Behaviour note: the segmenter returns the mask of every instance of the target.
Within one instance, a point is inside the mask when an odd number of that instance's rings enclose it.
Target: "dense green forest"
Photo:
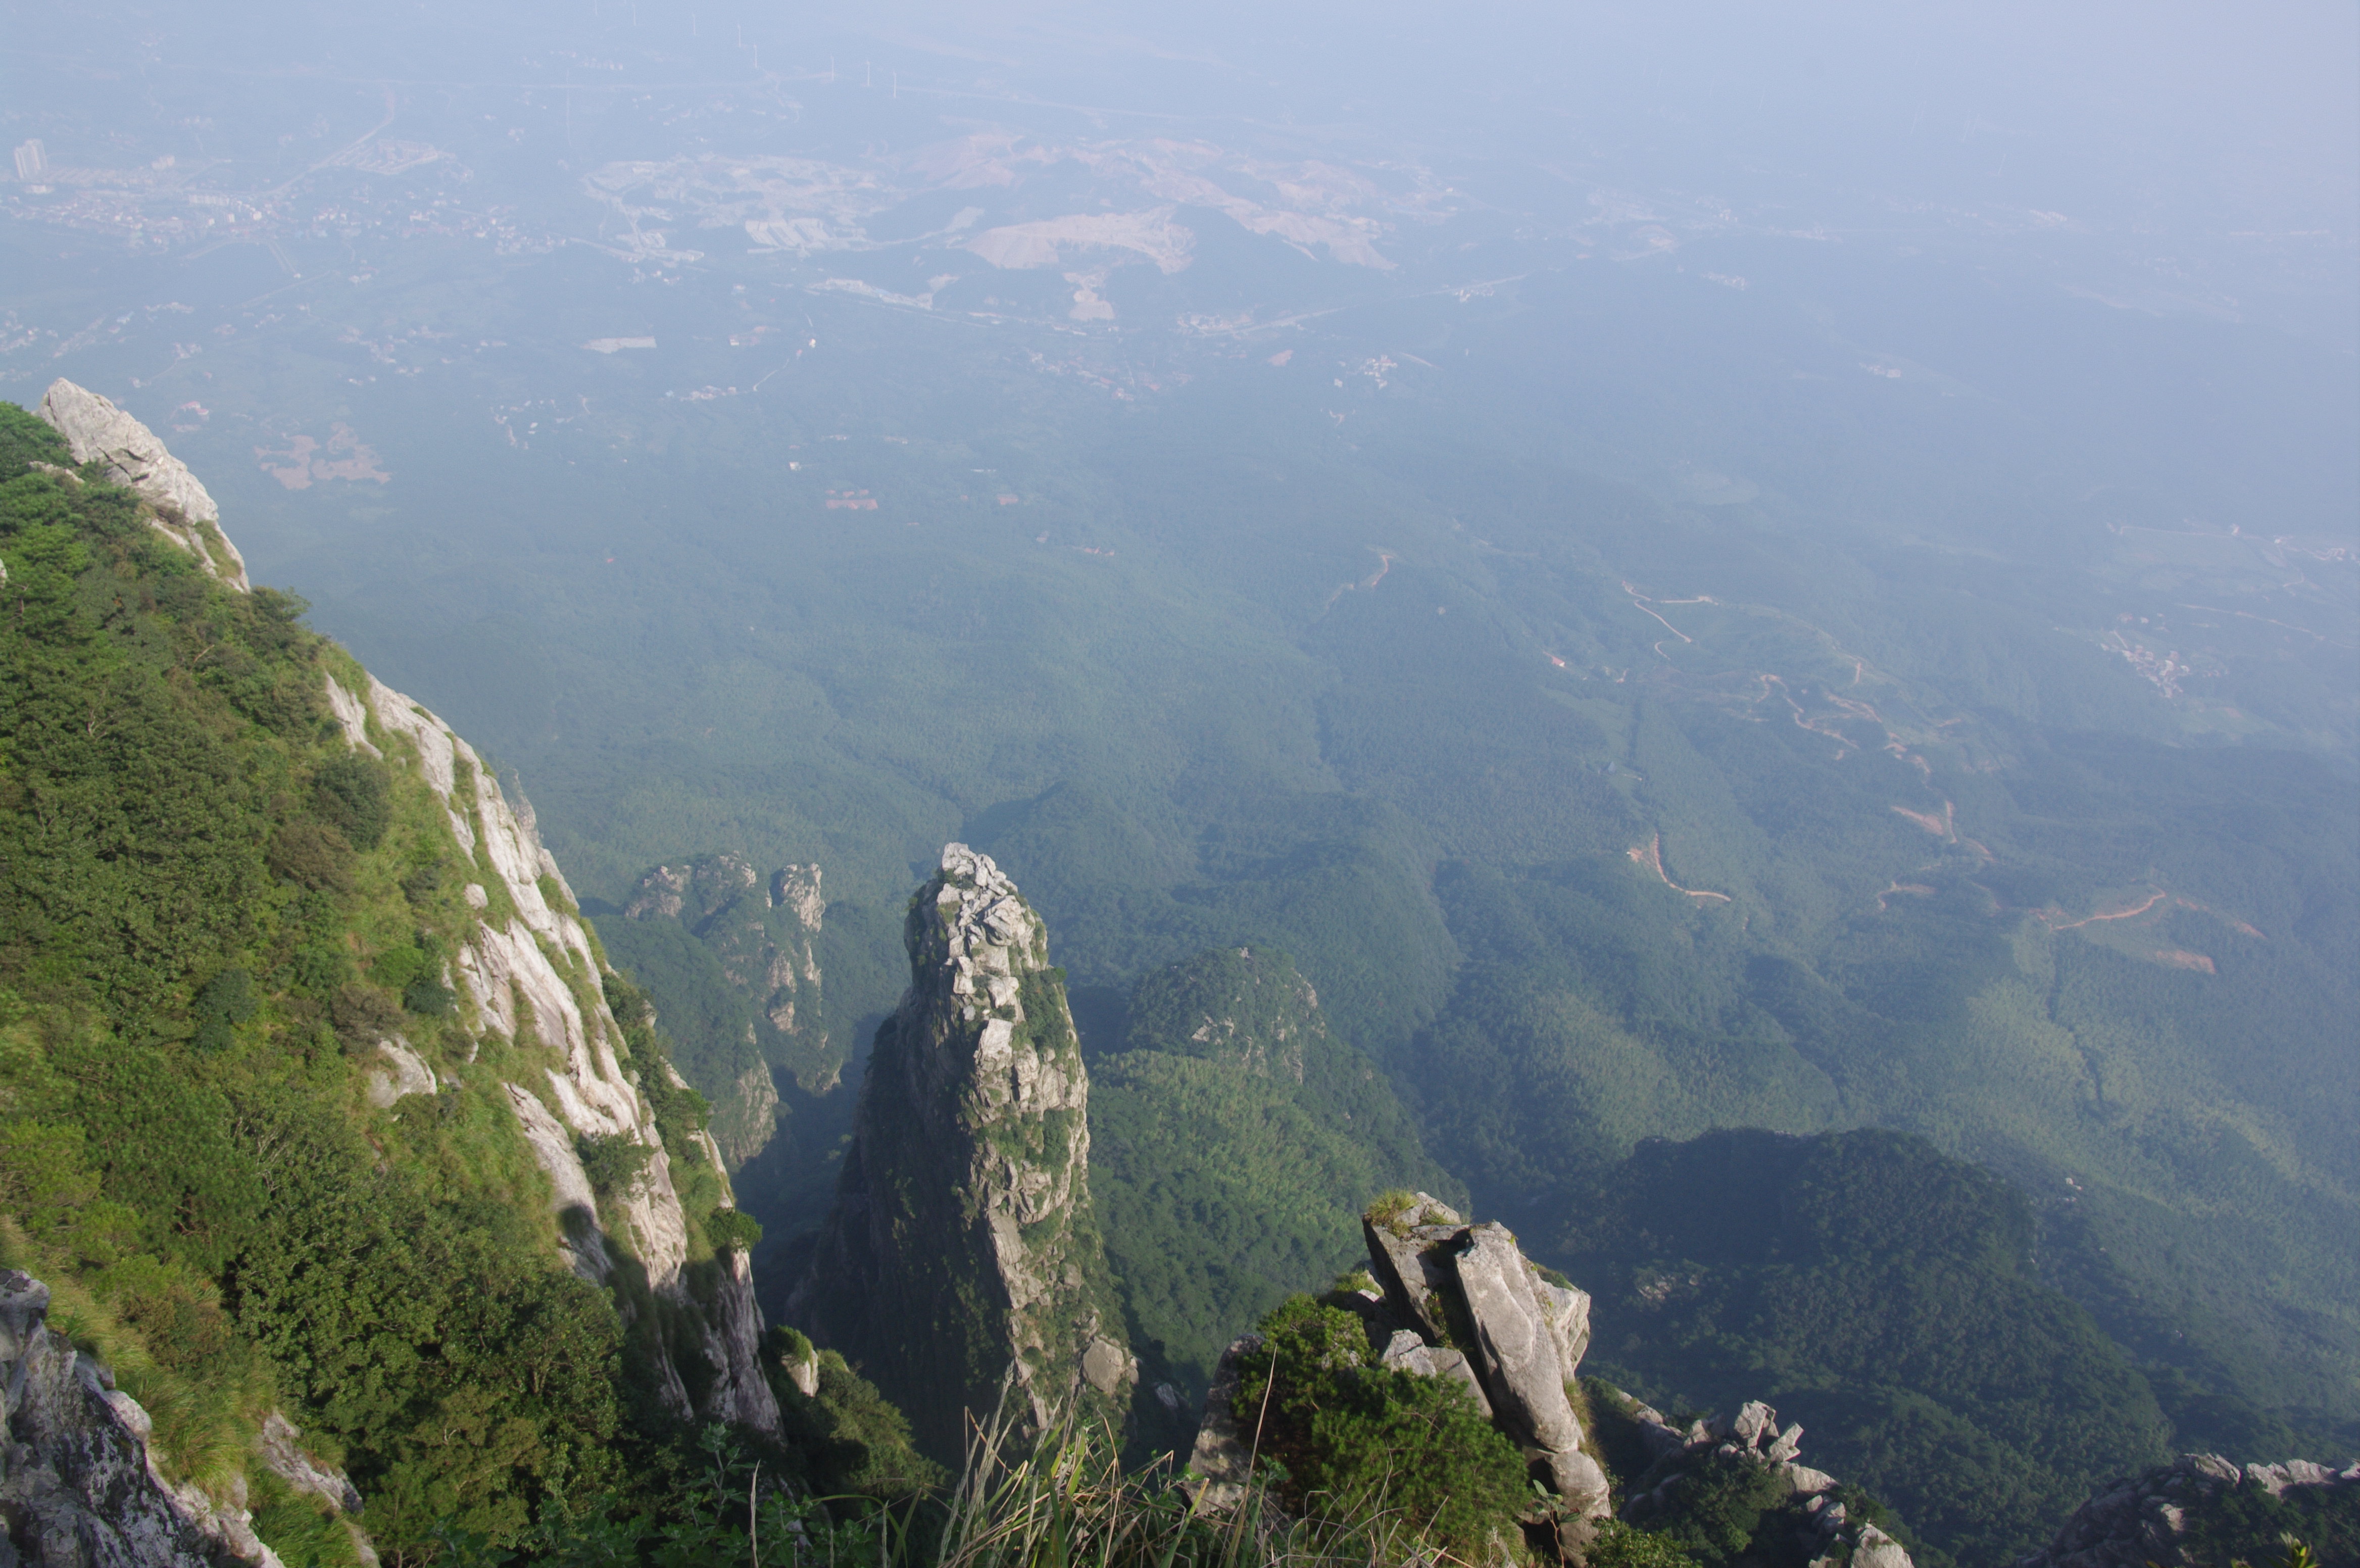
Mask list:
[[[2087,1312],[2038,1278],[2035,1222],[2023,1198],[1995,1178],[1906,1135],[1867,1131],[1798,1138],[1761,1132],[1714,1133],[1680,1144],[1651,1140],[1570,1199],[1552,1234],[1556,1260],[1593,1292],[1593,1348],[1584,1369],[1667,1409],[1724,1409],[1757,1398],[1804,1422],[1813,1463],[1892,1503],[1922,1541],[1961,1563],[2002,1562],[2044,1543],[2064,1516],[2098,1485],[2165,1457],[2174,1433],[2146,1379]]]
[[[1143,977],[1130,999],[1116,1047],[1090,1056],[1090,1179],[1109,1257],[1147,1384],[1169,1379],[1192,1410],[1200,1405],[1216,1359],[1233,1337],[1287,1296],[1343,1271],[1364,1255],[1358,1217],[1370,1194],[1408,1185],[1456,1196],[1456,1184],[1424,1157],[1414,1126],[1374,1063],[1331,1033],[1317,996],[1285,954],[1268,949],[1218,948]],[[1191,1427],[1165,1439],[1185,1446]]]

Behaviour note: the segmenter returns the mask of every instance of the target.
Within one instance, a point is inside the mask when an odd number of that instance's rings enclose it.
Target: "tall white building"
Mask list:
[[[14,150],[15,167],[19,181],[31,182],[43,179],[48,168],[44,143],[36,137],[18,145]]]

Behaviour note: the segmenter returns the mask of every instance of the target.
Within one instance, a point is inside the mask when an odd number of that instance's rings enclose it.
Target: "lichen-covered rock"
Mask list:
[[[1208,1387],[1204,1413],[1184,1476],[1198,1512],[1226,1513],[1242,1503],[1251,1476],[1255,1433],[1241,1430],[1234,1408],[1247,1365],[1266,1354],[1266,1345],[1259,1335],[1247,1335],[1232,1343],[1218,1360]]]
[[[148,1454],[148,1417],[128,1395],[114,1388],[106,1371],[46,1326],[49,1288],[21,1270],[0,1271],[0,1421],[5,1421],[5,1461],[0,1461],[0,1552],[31,1568],[212,1568],[226,1560],[279,1568],[277,1557],[253,1535],[246,1514],[187,1487],[172,1488],[154,1468]]]
[[[2188,1568],[2219,1559],[2192,1552],[2187,1540],[2212,1516],[2245,1511],[2240,1500],[2257,1493],[2282,1500],[2291,1489],[2318,1489],[2341,1500],[2359,1496],[2360,1462],[2339,1470],[2300,1460],[2242,1467],[2216,1454],[2190,1454],[2115,1482],[2078,1508],[2047,1548],[2018,1560],[2014,1568]],[[2257,1552],[2274,1543],[2256,1542]]]
[[[909,1414],[921,1445],[939,1457],[956,1457],[968,1420],[989,1418],[1008,1378],[1036,1424],[1070,1396],[1096,1398],[1120,1415],[1137,1374],[1124,1343],[1087,1188],[1087,1080],[1060,975],[1049,966],[1046,928],[989,858],[953,843],[913,903],[904,929],[912,981],[895,1014],[878,1030],[834,1207],[790,1310],[821,1343],[840,1348]]]
[[[37,413],[64,438],[77,464],[101,463],[109,479],[137,491],[155,507],[150,524],[196,556],[203,571],[242,592],[250,588],[243,558],[218,526],[219,510],[203,486],[147,426],[107,399],[61,378],[49,386]]]

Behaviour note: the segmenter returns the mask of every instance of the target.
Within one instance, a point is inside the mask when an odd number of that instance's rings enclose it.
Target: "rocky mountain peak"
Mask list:
[[[240,591],[251,591],[243,557],[219,527],[219,509],[204,487],[146,425],[104,397],[61,378],[50,384],[36,413],[64,438],[77,464],[101,463],[108,479],[134,489],[154,506],[150,524],[194,555],[207,573]]]
[[[845,1350],[909,1413],[923,1446],[955,1455],[967,1420],[989,1418],[1006,1380],[1023,1402],[1016,1415],[1039,1424],[1070,1396],[1119,1409],[1127,1403],[1137,1365],[1123,1342],[1088,1190],[1087,1080],[1061,978],[1050,969],[1046,927],[989,857],[954,842],[912,902],[904,932],[912,981],[900,1006],[877,1035],[834,1208],[791,1309],[820,1342]]]

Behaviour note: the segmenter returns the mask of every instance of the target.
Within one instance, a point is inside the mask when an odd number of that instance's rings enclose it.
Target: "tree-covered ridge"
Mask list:
[[[661,1493],[680,1428],[656,1394],[664,1372],[697,1376],[695,1302],[716,1266],[695,1223],[727,1194],[717,1172],[690,1173],[700,1107],[672,1083],[653,1031],[626,1025],[621,1042],[679,1161],[692,1230],[685,1298],[653,1295],[624,1229],[601,1238],[614,1292],[569,1273],[550,1179],[519,1129],[511,1084],[535,1093],[568,1063],[527,1012],[512,1032],[479,1021],[453,970],[514,900],[476,817],[471,854],[409,739],[367,720],[372,749],[355,750],[331,698],[356,709],[367,678],[341,650],[300,625],[301,601],[265,589],[233,592],[149,521],[151,503],[82,469],[39,421],[0,403],[0,1259],[39,1275],[55,1291],[51,1321],[102,1358],[155,1421],[153,1452],[167,1474],[224,1500],[249,1496],[261,1536],[297,1561],[354,1562],[358,1547],[328,1510],[255,1467],[253,1438],[275,1408],[361,1489],[369,1533],[389,1562],[426,1562],[438,1528],[514,1543],[566,1509]],[[790,1397],[789,1447],[770,1456],[786,1472],[840,1474],[823,1398]],[[603,1014],[600,976],[563,953],[550,959],[584,1016]],[[584,1139],[581,1163],[621,1193],[642,1166]],[[714,1243],[744,1246],[751,1236],[716,1223]]]
[[[1928,1544],[1964,1562],[1997,1561],[2035,1547],[2092,1486],[2162,1455],[2172,1432],[2146,1380],[2085,1311],[2038,1282],[2032,1270],[2034,1225],[2023,1199],[1997,1179],[1904,1135],[1868,1131],[1800,1138],[1757,1132],[1715,1133],[1684,1144],[1648,1142],[1577,1198],[1566,1216],[1558,1261],[1595,1293],[1593,1365],[1601,1376],[1644,1394],[1662,1409],[1718,1408],[1742,1398],[1763,1398],[1801,1420],[1826,1467],[1890,1500]]]
[[[1222,948],[1145,976],[1131,995],[1119,1050],[1092,1059],[1091,1179],[1114,1267],[1149,1377],[1168,1377],[1191,1402],[1201,1397],[1222,1348],[1289,1294],[1349,1266],[1360,1251],[1359,1212],[1368,1193],[1401,1185],[1456,1189],[1426,1158],[1387,1078],[1362,1054],[1331,1033],[1316,993],[1286,955],[1274,949]]]

